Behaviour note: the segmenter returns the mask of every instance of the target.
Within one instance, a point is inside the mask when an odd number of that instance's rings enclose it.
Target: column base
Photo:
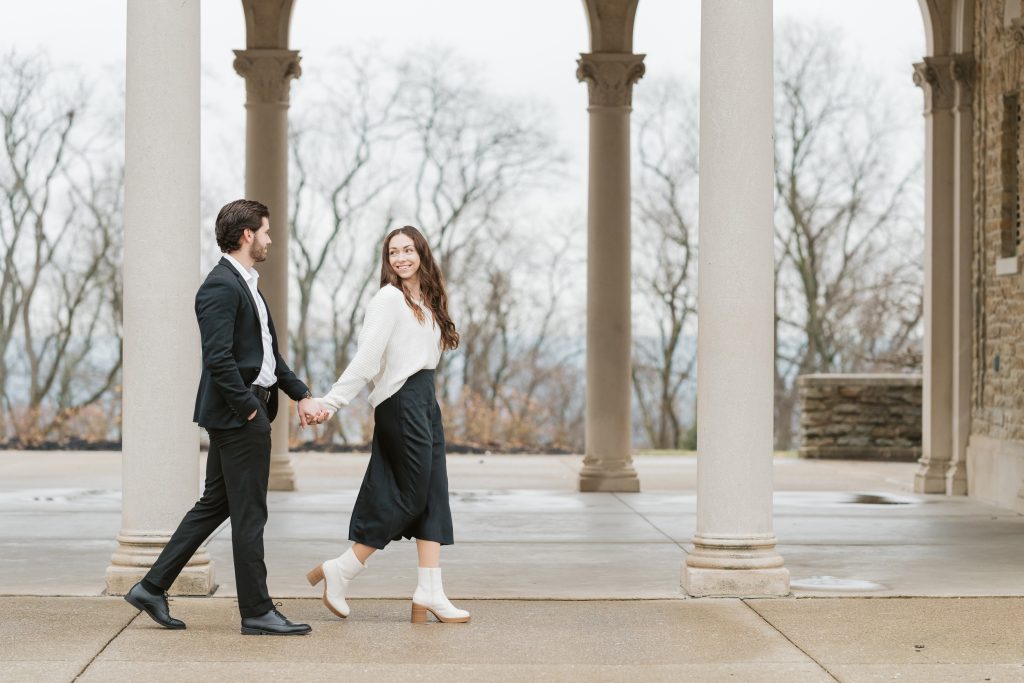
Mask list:
[[[782,597],[790,594],[789,571],[783,565],[783,559],[775,550],[775,536],[743,536],[717,537],[695,536],[693,551],[688,555],[682,570],[681,585],[687,594],[694,597]]]
[[[275,491],[293,491],[296,489],[295,480],[295,472],[287,452],[283,454],[272,454],[271,459],[269,477],[268,490]]]
[[[949,468],[946,474],[946,491],[947,495],[956,496],[963,496],[968,494],[966,469],[965,464],[961,461],[950,464]]]
[[[946,463],[922,462],[919,470],[915,473],[914,480],[914,493],[937,494],[945,494],[947,490],[946,479]]]
[[[742,598],[765,597],[784,597],[790,594],[790,575],[788,569],[782,568],[759,570],[739,570],[695,568],[684,565],[682,576],[682,586],[687,595],[694,597],[735,597]]]
[[[289,456],[289,422],[292,404],[286,395],[279,391],[280,408],[277,416],[272,424],[272,438],[268,490],[275,491],[292,491],[296,490],[295,473]]]
[[[144,577],[163,549],[170,537],[166,534],[148,534],[144,532],[132,531],[118,534],[118,547],[113,554],[111,564],[106,571],[106,595],[124,595],[136,583]],[[210,596],[216,589],[214,568],[208,552],[205,547],[201,547],[193,556],[167,592],[172,595],[191,596]]]
[[[607,469],[598,464],[585,464],[580,472],[578,482],[578,491],[583,492],[628,492],[635,493],[640,491],[640,482],[634,469],[631,464],[624,468]]]

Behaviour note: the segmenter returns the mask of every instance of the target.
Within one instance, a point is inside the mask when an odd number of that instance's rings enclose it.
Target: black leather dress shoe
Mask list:
[[[144,611],[158,624],[169,629],[186,629],[185,623],[170,616],[169,609],[165,593],[154,593],[149,591],[139,582],[134,585],[124,597],[126,601],[138,609]]]
[[[261,616],[241,618],[241,634],[246,635],[303,635],[312,631],[311,627],[306,624],[298,624],[290,621],[274,608]]]

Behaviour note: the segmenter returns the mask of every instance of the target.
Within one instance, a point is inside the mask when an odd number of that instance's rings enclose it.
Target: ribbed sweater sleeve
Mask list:
[[[378,375],[389,340],[396,323],[401,306],[405,305],[403,294],[395,287],[388,285],[379,290],[369,303],[358,339],[356,354],[329,392],[319,401],[334,411],[350,403],[364,386]]]

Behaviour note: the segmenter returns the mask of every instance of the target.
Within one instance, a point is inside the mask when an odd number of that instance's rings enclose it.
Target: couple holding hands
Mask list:
[[[456,607],[445,597],[439,564],[440,546],[453,543],[441,412],[435,397],[434,372],[442,351],[456,349],[460,337],[449,315],[444,280],[424,236],[410,225],[389,232],[382,247],[380,289],[369,302],[354,358],[326,395],[316,399],[279,355],[275,327],[258,286],[259,275],[253,265],[266,259],[271,240],[268,208],[257,201],[237,200],[222,207],[216,221],[217,243],[224,255],[197,292],[195,308],[201,335],[203,361],[194,420],[209,432],[209,450],[203,496],[185,516],[150,570],[124,597],[166,629],[184,629],[186,624],[170,615],[165,593],[197,549],[227,518],[231,518],[233,555],[242,635],[299,635],[311,632],[310,625],[291,622],[277,610],[267,590],[263,543],[271,447],[271,424],[276,414],[278,388],[295,401],[302,426],[322,423],[353,399],[368,382],[374,384],[369,397],[375,420],[370,460],[351,515],[349,538],[353,544],[339,557],[326,560],[306,574],[311,585],[324,584],[323,603],[340,618],[350,614],[345,598],[349,583],[365,569],[368,557],[394,539],[416,538],[419,580],[412,598],[412,622],[425,623],[428,611],[443,623],[469,622],[469,613]]]

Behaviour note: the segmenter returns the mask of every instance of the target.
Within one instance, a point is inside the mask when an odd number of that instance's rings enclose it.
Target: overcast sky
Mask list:
[[[375,0],[297,0],[292,22],[291,47],[300,50],[305,75],[329,68],[331,53],[347,47],[395,58],[409,48],[437,45],[452,46],[484,75],[493,89],[508,96],[529,98],[547,103],[554,115],[560,140],[570,160],[570,186],[566,200],[584,205],[587,146],[586,87],[575,80],[577,53],[590,49],[582,0]],[[911,64],[922,57],[925,46],[922,20],[917,0],[775,0],[776,25],[792,17],[841,29],[847,36],[847,49],[895,98],[897,113],[912,118],[920,114],[923,98],[911,81]],[[0,25],[0,52],[46,50],[57,65],[78,64],[89,74],[110,73],[123,77],[126,0],[35,0],[5,4]],[[244,82],[232,72],[233,49],[244,48],[244,18],[239,0],[204,0],[202,4],[203,120],[204,178],[210,178],[235,152],[239,168],[223,188],[220,173],[216,185],[227,194],[241,194],[244,129]],[[634,50],[646,54],[647,80],[675,73],[696,83],[698,75],[700,4],[699,0],[641,0],[636,20]],[[293,104],[303,96],[303,79],[292,85]]]

